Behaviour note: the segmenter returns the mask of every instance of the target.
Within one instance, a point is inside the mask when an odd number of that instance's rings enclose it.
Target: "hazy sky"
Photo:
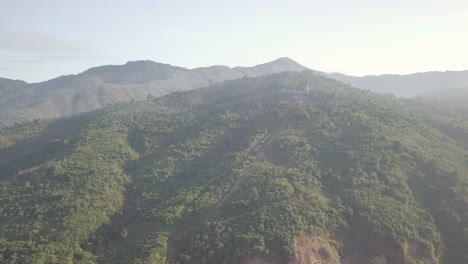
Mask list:
[[[90,67],[106,64],[122,64],[130,60],[147,59],[190,68],[218,64],[233,66],[249,66],[287,56],[313,69],[324,71],[335,71],[356,75],[391,73],[407,73],[434,70],[468,70],[468,0],[325,0],[318,1],[308,0],[238,0],[234,1],[212,0],[173,0],[167,1],[151,0],[0,0],[0,77],[37,81],[49,79],[60,75],[80,72]]]

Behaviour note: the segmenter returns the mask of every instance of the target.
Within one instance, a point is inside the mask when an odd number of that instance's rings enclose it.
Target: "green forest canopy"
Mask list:
[[[188,92],[177,92],[164,97],[140,102],[115,104],[104,109],[65,119],[30,122],[0,131],[0,263],[239,263],[258,257],[267,259],[272,263],[285,263],[294,256],[296,236],[307,234],[322,238],[325,258],[332,258],[335,252],[344,260],[368,263],[383,258],[392,263],[467,263],[468,233],[468,128],[465,114],[456,108],[428,106],[424,100],[402,100],[356,89],[310,72],[303,72],[239,79]],[[408,245],[417,245],[414,254],[404,253]]]

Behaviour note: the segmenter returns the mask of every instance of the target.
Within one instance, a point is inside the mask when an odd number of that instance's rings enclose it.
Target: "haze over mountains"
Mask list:
[[[459,105],[463,107],[468,108],[468,88],[464,87],[460,87],[462,88],[456,88],[441,90],[430,92],[424,93],[418,96],[420,98],[433,101],[434,102],[438,102],[450,104],[454,104]]]
[[[426,93],[431,92],[457,88],[460,89],[465,89],[468,93],[468,70],[464,71],[426,72],[405,75],[394,75],[390,74],[374,76],[365,76],[361,77],[349,76],[338,73],[329,74],[329,77],[333,78],[360,88],[365,89],[384,94],[391,93],[400,97],[412,97]]]
[[[256,76],[272,74],[288,71],[302,71],[308,68],[288,58],[281,58],[274,61],[252,67],[236,67],[216,66],[188,69],[150,61],[137,61],[129,62],[123,65],[111,65],[92,68],[76,75],[62,76],[45,82],[28,84],[22,81],[0,79],[0,128],[39,118],[53,118],[72,115],[101,108],[109,104],[125,101],[145,99],[148,95],[158,97],[176,91],[184,91],[202,87],[221,81],[240,78],[247,76]],[[356,87],[382,93],[392,93],[397,96],[410,97],[428,92],[461,87],[468,87],[468,70],[459,72],[432,72],[407,75],[390,75],[355,77],[336,73],[329,74],[321,73],[330,77],[352,85]]]

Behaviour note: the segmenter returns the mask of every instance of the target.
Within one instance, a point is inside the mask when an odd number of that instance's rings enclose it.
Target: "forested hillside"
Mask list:
[[[145,264],[154,263],[282,263],[468,263],[468,136],[465,124],[458,130],[452,121],[464,118],[454,110],[441,107],[435,116],[426,101],[402,100],[357,89],[309,71],[217,82],[209,87],[186,92],[180,92],[140,102],[114,104],[102,109],[69,118],[31,122],[0,130],[0,263],[81,263]]]

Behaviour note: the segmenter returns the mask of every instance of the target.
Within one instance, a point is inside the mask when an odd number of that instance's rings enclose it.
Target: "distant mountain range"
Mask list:
[[[63,76],[44,82],[29,84],[25,82],[5,79],[0,79],[0,127],[8,126],[12,124],[39,118],[54,118],[66,116],[101,108],[109,104],[125,101],[145,99],[148,95],[158,97],[176,91],[183,91],[208,86],[213,83],[225,80],[241,78],[245,76],[254,76],[277,73],[287,71],[303,71],[305,67],[288,58],[281,58],[274,61],[252,67],[241,67],[231,68],[224,66],[215,66],[192,69],[188,69],[150,61],[134,61],[121,65],[110,65],[92,68],[76,75]]]
[[[428,100],[437,101],[437,102],[453,104],[461,106],[465,108],[468,108],[468,86],[464,87],[463,87],[441,90],[424,93],[418,96],[420,98]]]
[[[291,71],[301,71],[309,69],[289,58],[284,57],[277,60],[252,67],[238,67],[216,66],[188,69],[150,61],[134,61],[121,65],[110,65],[92,68],[76,75],[62,76],[48,81],[30,84],[23,81],[4,79],[0,78],[0,128],[30,120],[68,116],[101,108],[110,104],[126,101],[146,99],[148,96],[159,97],[175,91],[184,91],[207,86],[221,81],[241,78],[245,76],[253,77]],[[391,93],[399,97],[411,97],[429,92],[451,88],[468,87],[468,70],[457,72],[431,72],[406,75],[390,75],[355,77],[338,73],[322,74],[356,87],[382,93]]]
[[[446,89],[465,88],[468,90],[468,70],[464,71],[427,72],[425,72],[406,75],[390,75],[390,74],[374,76],[366,76],[360,77],[350,76],[338,73],[329,74],[328,76],[332,78],[362,89],[370,90],[376,92],[384,94],[391,93],[399,97],[414,97],[425,93],[444,90]]]

